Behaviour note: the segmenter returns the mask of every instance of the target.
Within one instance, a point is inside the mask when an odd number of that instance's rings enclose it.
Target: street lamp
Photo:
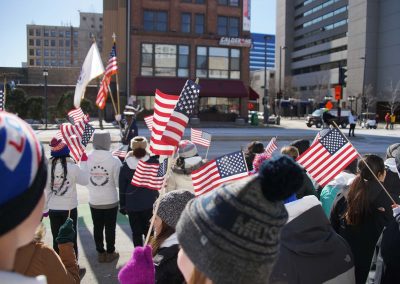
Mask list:
[[[278,103],[279,111],[278,116],[280,116],[281,112],[281,105],[282,91],[281,81],[282,67],[282,50],[286,49],[286,46],[280,46],[279,49],[279,80]]]
[[[264,94],[263,98],[264,116],[264,124],[266,124],[268,125],[269,114],[268,105],[268,98],[267,79],[267,43],[270,38],[270,36],[266,35],[264,37],[264,44],[265,42],[264,51]]]
[[[44,81],[44,85],[45,101],[45,128],[47,131],[48,123],[48,99],[47,88],[47,84],[48,70],[46,69],[43,70]]]
[[[353,106],[353,102],[357,99],[356,98],[355,96],[349,96],[348,99],[349,103],[350,101],[350,105],[351,111],[353,111],[352,106]]]
[[[359,58],[364,61],[363,68],[363,72],[362,89],[362,101],[361,112],[365,111],[367,107],[366,105],[365,90],[365,86],[366,68],[366,56],[361,57]]]

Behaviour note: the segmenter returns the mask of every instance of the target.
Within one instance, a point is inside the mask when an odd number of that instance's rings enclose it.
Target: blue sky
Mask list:
[[[79,15],[78,11],[102,13],[102,0],[14,0],[10,1],[4,0],[0,0],[0,7],[1,14],[0,21],[0,66],[4,67],[9,66],[20,67],[22,62],[26,61],[26,24],[52,25],[70,24],[73,26],[79,26]],[[252,0],[251,5],[251,32],[275,34],[275,0]]]

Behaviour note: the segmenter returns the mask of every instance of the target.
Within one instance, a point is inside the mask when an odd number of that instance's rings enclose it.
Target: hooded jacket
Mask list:
[[[398,205],[400,202],[400,180],[398,172],[396,165],[395,158],[387,158],[384,163],[387,168],[385,182],[384,180],[384,185],[396,202]]]
[[[175,190],[186,190],[192,192],[194,195],[194,188],[191,176],[192,172],[200,168],[204,163],[200,156],[193,156],[195,157],[185,158],[185,168],[183,169],[174,165],[171,170],[169,177],[167,181],[166,192],[169,192]]]
[[[152,190],[145,188],[134,186],[131,183],[137,165],[140,160],[152,162],[156,158],[152,157],[151,158],[147,155],[140,159],[137,158],[132,155],[132,152],[129,152],[124,163],[122,165],[119,176],[119,183],[120,205],[121,209],[124,209],[129,212],[134,212],[147,210],[153,208],[153,204],[159,195],[159,191]]]
[[[280,252],[272,273],[270,279],[270,283],[308,283],[306,284],[321,283],[355,283],[353,258],[351,250],[345,241],[335,233],[326,217],[318,200],[315,196],[307,196],[291,203],[285,204],[289,217],[287,224],[282,228],[280,243]]]
[[[320,200],[324,211],[328,219],[330,216],[331,209],[333,205],[335,199],[338,192],[344,188],[346,186],[348,186],[355,177],[355,175],[351,173],[346,172],[342,172],[338,175],[322,189],[320,196]]]
[[[80,283],[79,270],[73,247],[73,243],[59,244],[60,256],[57,253],[42,242],[31,242],[31,243],[19,249],[17,252],[15,260],[14,269],[17,272],[27,276],[32,276],[45,275],[47,279],[47,283],[52,284],[52,283],[63,284]]]
[[[79,166],[70,158],[67,158],[67,176],[64,183],[62,187],[60,188],[63,179],[62,177],[64,172],[60,160],[56,163],[54,171],[54,187],[52,192],[51,187],[51,170],[52,164],[50,159],[48,167],[48,175],[47,184],[45,189],[46,201],[46,206],[45,211],[47,211],[46,208],[50,210],[70,210],[76,208],[78,204],[76,186],[78,184],[86,186],[89,181],[89,177],[87,169],[87,162],[81,162]]]
[[[122,164],[118,158],[112,156],[111,152],[103,150],[93,150],[88,156],[87,166],[89,173],[89,181],[88,185],[89,193],[89,204],[92,206],[112,205],[118,202],[118,194],[117,190],[119,178],[119,174]]]

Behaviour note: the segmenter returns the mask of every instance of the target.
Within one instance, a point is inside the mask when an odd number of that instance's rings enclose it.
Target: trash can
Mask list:
[[[259,122],[259,121],[258,117],[257,112],[254,112],[251,116],[251,125],[256,126],[258,126]]]

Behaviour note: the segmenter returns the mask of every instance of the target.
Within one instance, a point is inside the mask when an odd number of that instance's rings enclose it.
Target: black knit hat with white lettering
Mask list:
[[[298,190],[303,182],[303,171],[292,159],[286,156],[279,156],[266,161],[262,166],[258,175],[224,185],[209,193],[189,201],[181,216],[176,228],[180,245],[198,270],[205,274],[214,283],[268,283],[269,277],[279,250],[280,230],[287,221],[288,215],[282,201]]]

